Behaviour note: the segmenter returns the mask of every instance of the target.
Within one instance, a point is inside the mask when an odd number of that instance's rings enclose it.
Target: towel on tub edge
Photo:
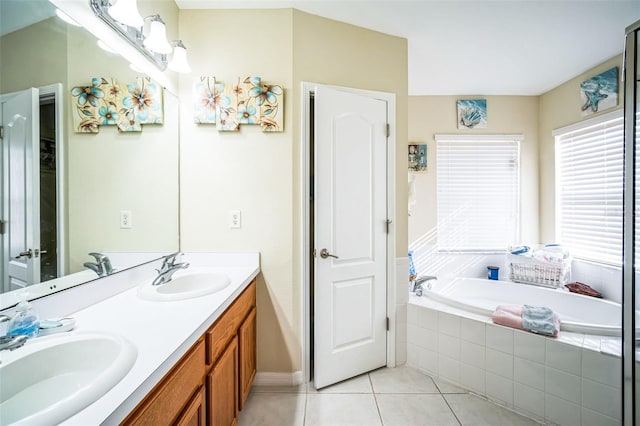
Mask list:
[[[528,331],[543,335],[557,337],[560,327],[560,322],[558,317],[550,308],[525,305],[498,305],[492,316],[492,321],[497,324]]]

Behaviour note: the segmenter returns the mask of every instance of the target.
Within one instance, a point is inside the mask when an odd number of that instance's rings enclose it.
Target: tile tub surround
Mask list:
[[[461,311],[422,297],[411,295],[407,309],[407,364],[435,377],[448,381],[539,421],[566,426],[581,425],[619,425],[621,421],[621,357],[606,353],[600,350],[615,351],[615,338],[563,332],[555,339],[493,324],[490,318]]]

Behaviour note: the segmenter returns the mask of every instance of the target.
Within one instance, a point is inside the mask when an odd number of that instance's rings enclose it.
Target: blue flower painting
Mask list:
[[[487,106],[486,99],[473,99],[471,100],[457,100],[458,124],[458,129],[466,129],[487,128]]]
[[[618,67],[614,67],[588,80],[584,81],[580,84],[582,103],[582,115],[590,115],[616,106],[618,102]]]
[[[409,144],[408,147],[408,169],[411,171],[418,172],[427,171],[427,144]]]
[[[73,87],[71,91],[74,112],[72,116],[75,132],[80,133],[99,133],[100,126],[107,125],[117,126],[118,130],[124,132],[141,132],[141,124],[161,124],[163,120],[163,112],[162,87],[147,78],[138,78],[135,84],[118,84],[114,78],[93,77],[90,86],[81,86]]]

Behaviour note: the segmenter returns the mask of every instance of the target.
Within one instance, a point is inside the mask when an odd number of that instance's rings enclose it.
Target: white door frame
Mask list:
[[[56,178],[57,232],[58,236],[57,241],[57,260],[58,270],[57,272],[59,277],[66,275],[66,245],[67,243],[65,235],[67,226],[66,209],[66,193],[65,189],[66,175],[66,150],[64,140],[64,126],[65,128],[63,101],[63,88],[61,83],[56,83],[39,87],[39,101],[54,95],[56,130]],[[6,271],[3,270],[4,257],[2,257],[3,261],[0,265],[0,291],[4,291],[4,285],[3,278]],[[9,92],[11,93],[0,94],[0,103],[6,101],[20,92]],[[4,256],[3,244],[0,244],[0,256]],[[0,209],[4,208],[2,199],[0,196]],[[0,175],[0,185],[3,185],[3,177]],[[3,161],[2,156],[2,152],[0,150],[0,161]]]
[[[309,198],[311,182],[310,177],[310,124],[309,120],[310,106],[309,98],[318,86],[322,86],[385,101],[387,102],[387,120],[390,130],[387,140],[387,205],[388,219],[392,221],[387,236],[387,316],[389,320],[389,329],[387,333],[387,367],[395,367],[396,361],[396,289],[395,256],[396,239],[395,226],[396,222],[395,195],[395,159],[396,141],[395,137],[396,125],[396,96],[392,93],[381,92],[312,83],[302,81],[301,120],[300,179],[300,210],[303,215],[301,222],[300,237],[300,257],[302,266],[300,280],[302,284],[301,300],[302,306],[302,376],[305,384],[310,381],[311,373],[310,358],[311,354],[310,341],[312,331],[310,327],[310,284],[309,280],[310,266],[309,260],[311,247]]]

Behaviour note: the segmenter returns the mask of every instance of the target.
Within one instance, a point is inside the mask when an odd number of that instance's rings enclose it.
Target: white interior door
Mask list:
[[[314,191],[314,242],[315,246],[314,275],[314,383],[316,388],[321,388],[382,366],[386,365],[387,323],[386,305],[387,295],[387,105],[385,101],[325,87],[318,87],[315,94]]]
[[[6,231],[3,236],[4,256],[5,290],[13,290],[40,282],[40,261],[39,250],[40,246],[39,205],[39,90],[32,88],[19,93],[2,103],[2,123],[4,130],[3,149],[3,219],[7,222]]]

